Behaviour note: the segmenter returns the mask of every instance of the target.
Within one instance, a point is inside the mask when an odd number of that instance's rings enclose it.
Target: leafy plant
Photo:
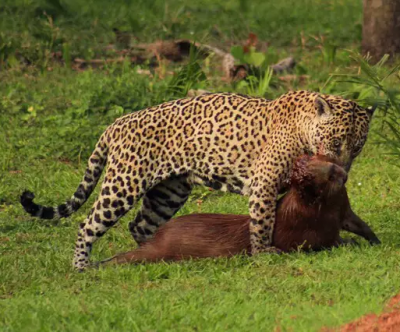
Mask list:
[[[71,58],[70,47],[69,43],[63,43],[62,48],[62,56],[66,67],[70,68],[71,66]]]
[[[18,43],[14,38],[10,38],[10,37],[3,33],[0,33],[0,68],[5,67],[6,63],[11,61],[15,59],[15,54],[16,50],[18,47]]]
[[[248,65],[252,67],[260,67],[264,63],[266,59],[265,54],[256,51],[256,47],[258,40],[257,35],[253,33],[249,33],[248,38],[243,46],[239,46],[239,45],[231,47],[231,53],[236,60],[238,65]]]
[[[246,76],[246,80],[243,80],[238,83],[237,88],[239,91],[242,90],[247,94],[255,96],[265,97],[265,96],[270,88],[271,82],[273,75],[273,70],[269,67],[267,67],[263,74],[259,76],[253,75]]]
[[[232,46],[230,51],[239,64],[247,64],[252,66],[259,67],[264,63],[265,59],[265,55],[261,52],[257,52],[254,46],[249,47],[247,52],[245,52],[244,48],[241,46],[236,45],[238,46]]]
[[[69,16],[69,12],[67,7],[65,6],[63,1],[57,0],[44,0],[37,8],[36,6],[35,12],[36,16],[47,15],[51,16],[53,19],[57,18],[61,16]]]
[[[189,90],[194,88],[197,89],[204,88],[207,80],[206,76],[201,67],[199,63],[198,56],[194,48],[192,46],[190,49],[189,60],[187,64],[181,67],[177,74],[172,78],[168,85],[167,93],[168,93],[174,98],[181,98],[186,96]]]
[[[386,66],[390,55],[384,55],[375,65],[371,65],[368,57],[363,57],[356,53],[352,53],[351,58],[358,64],[360,73],[356,74],[334,75],[342,77],[339,81],[352,84],[357,100],[366,105],[375,105],[382,109],[384,118],[382,122],[385,130],[381,130],[378,134],[381,138],[381,142],[385,143],[391,150],[391,153],[400,159],[400,80],[400,65],[395,65],[391,67]]]
[[[316,36],[310,36],[317,44],[317,48],[320,50],[323,60],[326,64],[332,64],[335,62],[337,54],[338,46],[333,40],[327,38],[323,35],[320,35]]]

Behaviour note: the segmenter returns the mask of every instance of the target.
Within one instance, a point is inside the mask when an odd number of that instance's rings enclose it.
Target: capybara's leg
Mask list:
[[[336,247],[344,245],[359,246],[359,243],[354,239],[353,238],[349,239],[344,239],[340,237],[339,238],[335,244],[334,246]]]
[[[128,264],[126,263],[135,264],[133,263],[155,262],[163,260],[168,260],[168,257],[165,256],[163,251],[162,246],[157,246],[157,244],[153,244],[148,242],[139,248],[128,252],[118,254],[112,257],[102,261],[97,264],[100,265],[111,265]]]
[[[377,236],[367,224],[353,212],[351,208],[349,207],[346,213],[344,220],[342,222],[342,229],[351,232],[360,236],[368,240],[371,245],[376,244],[380,244],[381,242]]]

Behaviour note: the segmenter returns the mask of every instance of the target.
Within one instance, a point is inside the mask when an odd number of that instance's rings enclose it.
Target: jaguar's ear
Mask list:
[[[372,116],[377,108],[377,104],[376,103],[372,106],[370,106],[366,108],[366,111],[370,114],[368,115]]]
[[[315,99],[315,105],[316,111],[318,116],[328,117],[332,115],[333,113],[333,112],[330,106],[326,100],[319,96],[318,95]]]

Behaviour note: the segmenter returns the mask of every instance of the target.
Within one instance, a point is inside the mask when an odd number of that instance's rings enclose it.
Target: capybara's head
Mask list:
[[[303,155],[296,160],[293,167],[290,180],[292,185],[306,195],[317,196],[323,196],[328,197],[335,194],[342,189],[347,180],[347,173],[337,160],[327,156],[319,155],[313,156]]]

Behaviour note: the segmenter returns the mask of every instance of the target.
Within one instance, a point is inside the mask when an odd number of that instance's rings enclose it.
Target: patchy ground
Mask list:
[[[322,329],[321,332],[337,331],[344,332],[396,332],[400,331],[400,293],[390,300],[388,304],[382,313],[378,315],[376,314],[369,314],[365,315],[360,318],[341,327],[337,329]]]

